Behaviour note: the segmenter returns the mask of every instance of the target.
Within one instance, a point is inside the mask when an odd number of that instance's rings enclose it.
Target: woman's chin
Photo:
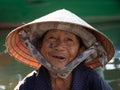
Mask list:
[[[65,65],[63,66],[64,65],[60,66],[58,65],[53,67],[55,68],[53,69],[58,70],[62,69],[66,66]]]

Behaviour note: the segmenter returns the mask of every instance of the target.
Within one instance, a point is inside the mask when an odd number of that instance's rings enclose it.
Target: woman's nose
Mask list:
[[[59,50],[64,50],[65,48],[66,47],[64,42],[62,41],[57,42],[54,46],[53,44],[54,49]]]

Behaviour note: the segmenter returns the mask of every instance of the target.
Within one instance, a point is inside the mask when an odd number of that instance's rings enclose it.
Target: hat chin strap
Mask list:
[[[32,55],[34,57],[45,67],[52,72],[53,76],[55,77],[59,76],[57,77],[65,78],[70,74],[75,67],[76,67],[82,62],[86,60],[87,60],[87,58],[91,55],[95,53],[97,53],[95,48],[90,47],[90,48],[85,51],[81,54],[77,56],[74,60],[69,63],[62,68],[58,69],[59,68],[54,67],[54,65],[53,65],[46,60],[34,46],[35,45],[32,45],[30,41],[28,40],[30,39],[27,39],[23,41],[27,44],[28,48],[28,49]]]
[[[59,68],[54,67],[54,65],[53,65],[45,59],[35,47],[35,46],[31,44],[33,43],[31,43],[27,34],[30,34],[24,31],[26,30],[24,30],[21,32],[20,33],[22,37],[21,38],[23,42],[27,44],[27,47],[33,57],[37,58],[35,59],[37,60],[45,67],[52,72],[53,76],[55,77],[59,76],[57,77],[65,78],[71,73],[73,69],[79,65],[80,63],[84,61],[87,62],[91,61],[92,59],[98,56],[99,56],[99,60],[103,66],[105,65],[107,61],[107,57],[106,52],[103,47],[99,42],[96,42],[91,45],[91,47],[90,47],[81,54],[79,55],[73,60],[62,68],[58,69]]]
[[[28,37],[26,37],[27,35],[28,34],[24,31],[20,33],[22,36],[21,38],[23,42],[27,44],[27,47],[33,57],[37,58],[35,59],[37,60],[45,67],[53,73],[51,74],[55,77],[58,77],[65,78],[71,73],[73,69],[79,65],[80,63],[84,61],[87,62],[91,61],[92,59],[98,56],[99,56],[99,60],[103,66],[104,66],[107,61],[107,57],[106,52],[103,47],[99,42],[95,42],[91,47],[86,50],[81,54],[77,56],[77,57],[62,68],[58,69],[60,68],[53,67],[55,66],[53,65],[45,59],[35,47],[33,44],[32,45]]]

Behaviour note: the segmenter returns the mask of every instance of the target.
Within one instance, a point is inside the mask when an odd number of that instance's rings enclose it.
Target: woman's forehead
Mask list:
[[[50,30],[46,33],[49,34],[55,35],[54,34],[56,35],[57,34],[64,34],[70,36],[76,36],[74,33],[67,31],[55,29],[51,30]]]

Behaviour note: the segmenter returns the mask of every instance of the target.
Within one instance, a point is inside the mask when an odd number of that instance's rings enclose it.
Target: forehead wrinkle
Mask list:
[[[76,37],[78,36],[73,33],[68,31],[61,30],[53,29],[54,30],[50,30],[46,33],[50,32],[50,34],[59,33],[60,32],[65,32],[63,34],[70,36],[76,36]],[[57,34],[55,34],[55,35],[56,35]]]

